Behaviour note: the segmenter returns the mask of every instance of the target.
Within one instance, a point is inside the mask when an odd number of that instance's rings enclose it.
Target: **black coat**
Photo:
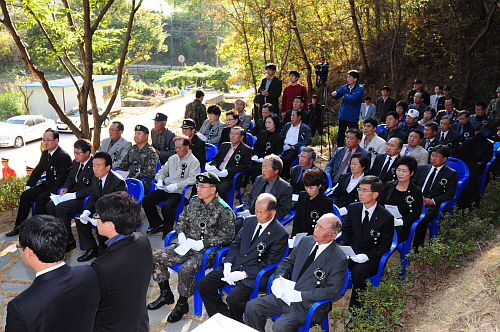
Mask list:
[[[250,147],[243,143],[240,143],[232,155],[227,163],[225,168],[228,172],[226,179],[232,179],[236,173],[245,171],[249,169],[251,162],[252,151]],[[225,157],[232,145],[231,143],[224,143],[219,146],[218,153],[214,157],[211,164],[218,168],[223,161]]]
[[[292,233],[292,237],[298,233],[308,233],[308,235],[312,235],[314,231],[314,227],[318,219],[323,215],[327,213],[332,213],[332,200],[321,191],[312,201],[306,191],[304,191],[299,194],[299,199],[297,204],[296,215],[294,219]],[[311,201],[317,208],[313,210],[311,207]]]
[[[200,167],[203,167],[207,161],[206,158],[206,149],[205,142],[202,140],[196,135],[194,135],[191,139],[191,144],[190,148],[193,154],[199,162],[200,163]]]
[[[368,173],[369,175],[373,175],[379,177],[381,171],[384,166],[385,163],[387,158],[387,154],[380,154],[376,156],[376,157],[371,168]],[[398,154],[396,158],[393,162],[384,177],[379,179],[384,183],[384,184],[389,181],[396,179],[395,168],[394,164],[400,157]]]
[[[50,189],[51,193],[56,194],[58,189],[64,184],[70,172],[72,161],[68,153],[59,146],[54,152],[49,162],[49,154],[48,150],[44,150],[41,155],[38,165],[35,167],[26,184],[27,186],[34,187],[40,177],[45,171],[46,175],[46,179],[44,183]]]
[[[93,157],[90,157],[85,166],[82,170],[78,176],[78,182],[75,182],[76,175],[80,167],[80,163],[73,160],[71,170],[69,175],[67,178],[63,188],[67,188],[69,192],[76,192],[76,199],[83,199],[92,193],[92,181],[94,176],[93,169],[92,165]]]
[[[258,158],[263,158],[270,154],[280,155],[283,151],[284,139],[280,134],[277,129],[272,133],[266,130],[263,130],[258,133],[256,142],[253,148],[254,151],[253,154],[258,156]]]
[[[460,146],[459,145],[459,144],[461,140],[461,136],[455,130],[451,129],[449,129],[448,133],[445,138],[445,140],[441,140],[441,132],[439,129],[436,135],[436,137],[440,139],[441,144],[446,145],[447,145],[450,150],[450,154],[452,154],[456,152]]]
[[[351,178],[352,174],[351,173],[348,173],[341,175],[338,185],[335,189],[332,195],[332,203],[336,205],[339,208],[346,207],[350,204],[359,201],[359,197],[358,193],[357,188],[359,188],[359,183],[350,193],[346,190]]]
[[[273,105],[273,109],[277,112],[280,110],[279,99],[281,95],[282,91],[282,82],[279,78],[275,77],[274,76],[271,82],[267,91],[270,95],[266,97],[263,97],[265,102],[266,103],[270,103]],[[263,78],[261,82],[261,84],[259,88],[259,92],[261,92],[261,90],[265,90],[267,79],[268,78]]]
[[[123,191],[127,191],[127,186],[125,180],[118,174],[111,170],[108,174],[101,194],[99,190],[99,179],[94,175],[92,182],[92,193],[90,198],[87,203],[86,209],[95,214],[95,205],[98,199],[103,196],[107,194],[112,192]]]
[[[453,124],[452,129],[458,133],[459,133],[460,137],[459,142],[463,142],[467,139],[472,138],[475,134],[475,129],[473,125],[469,122],[464,126],[464,129],[462,135],[460,135],[460,131],[461,125],[459,122]]]
[[[298,181],[297,180],[299,176],[300,172],[302,168],[300,165],[297,165],[292,168],[290,173],[291,173],[290,185],[292,186],[294,195],[295,194],[299,194],[300,192],[305,190],[305,188],[302,182],[302,177],[305,171],[302,172],[302,175]],[[314,169],[318,167],[313,163],[311,168],[309,169]],[[325,175],[323,174],[323,176],[327,176]]]

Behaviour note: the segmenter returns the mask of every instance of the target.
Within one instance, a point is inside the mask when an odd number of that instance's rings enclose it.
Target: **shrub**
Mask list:
[[[23,100],[23,96],[21,92],[18,88],[11,84],[4,93],[0,93],[0,121],[4,121],[13,116],[24,114]]]
[[[22,193],[25,189],[27,178],[25,177],[11,177],[8,179],[0,179],[0,197],[3,197],[0,201],[0,212],[6,211],[17,207],[18,205],[19,199]]]
[[[180,93],[180,89],[177,87],[171,87],[166,89],[164,94],[166,98],[178,95]]]

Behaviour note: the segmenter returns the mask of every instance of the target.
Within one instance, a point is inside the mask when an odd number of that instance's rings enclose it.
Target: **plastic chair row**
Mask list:
[[[500,142],[496,142],[493,147],[492,156],[491,160],[487,163],[484,172],[480,177],[480,195],[483,196],[484,194],[485,189],[491,166],[495,161],[497,157],[500,153]]]

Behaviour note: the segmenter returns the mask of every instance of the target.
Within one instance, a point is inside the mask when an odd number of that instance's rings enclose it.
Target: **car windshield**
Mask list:
[[[67,116],[79,116],[79,109],[77,108],[73,108],[69,110],[66,113]]]
[[[25,120],[17,120],[9,119],[5,122],[11,124],[19,124],[21,125],[25,123]]]

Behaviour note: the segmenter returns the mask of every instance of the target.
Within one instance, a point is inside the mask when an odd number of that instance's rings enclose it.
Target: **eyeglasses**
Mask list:
[[[74,155],[77,156],[82,155],[80,154],[84,154],[84,152],[78,152],[74,151]]]
[[[360,192],[366,193],[370,192],[374,192],[373,191],[365,189],[366,188],[357,188],[357,191]]]
[[[24,249],[26,248],[19,243],[18,244],[17,242],[16,247],[18,250]]]

